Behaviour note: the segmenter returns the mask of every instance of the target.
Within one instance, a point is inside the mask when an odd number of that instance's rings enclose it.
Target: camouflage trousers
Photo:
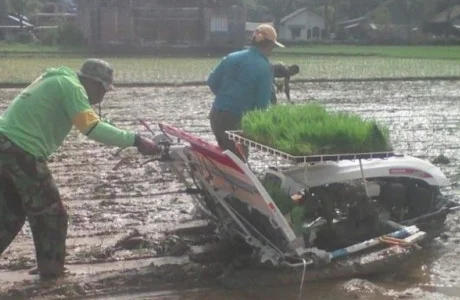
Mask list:
[[[59,192],[45,160],[38,159],[24,151],[0,133],[0,256],[14,239],[23,226],[27,217],[31,228],[36,254],[38,271],[41,277],[55,277],[60,275],[64,272],[65,250],[65,243],[67,235],[68,215],[62,203]]]

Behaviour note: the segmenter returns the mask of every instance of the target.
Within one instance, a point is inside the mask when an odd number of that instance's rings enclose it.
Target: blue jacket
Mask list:
[[[247,49],[231,53],[222,60],[209,76],[207,83],[210,88],[215,95],[215,99],[213,105],[213,109],[221,110],[231,112],[240,116],[245,112],[250,110],[267,108],[270,102],[273,78],[273,70],[267,58],[256,47],[251,47]]]

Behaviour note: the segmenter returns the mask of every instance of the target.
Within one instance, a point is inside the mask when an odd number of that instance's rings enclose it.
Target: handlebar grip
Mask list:
[[[153,134],[154,134],[154,132],[147,123],[143,120],[139,120],[140,123],[149,131]]]

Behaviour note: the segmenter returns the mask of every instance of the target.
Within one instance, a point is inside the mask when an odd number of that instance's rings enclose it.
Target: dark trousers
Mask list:
[[[247,147],[243,147],[243,154],[239,151],[234,141],[229,139],[227,133],[224,131],[237,130],[241,130],[241,117],[235,114],[230,112],[212,109],[209,115],[211,128],[213,133],[220,148],[224,150],[229,150],[238,156],[241,160],[245,161],[249,153]]]
[[[45,161],[37,159],[14,144],[4,135],[0,135],[0,256],[14,239],[23,226],[27,217],[31,228],[35,247],[38,270],[41,277],[55,277],[62,274],[64,270],[66,235],[67,237],[68,216],[64,207],[57,187]]]

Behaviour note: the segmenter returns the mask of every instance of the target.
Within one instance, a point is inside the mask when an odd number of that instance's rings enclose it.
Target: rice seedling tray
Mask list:
[[[259,150],[282,159],[288,160],[292,163],[312,163],[330,161],[354,160],[378,158],[379,159],[383,159],[395,156],[402,156],[402,154],[398,154],[392,151],[378,152],[354,153],[331,154],[309,155],[302,156],[294,155],[281,151],[269,146],[259,143],[244,136],[242,129],[233,131],[226,131],[229,139],[253,149]]]

